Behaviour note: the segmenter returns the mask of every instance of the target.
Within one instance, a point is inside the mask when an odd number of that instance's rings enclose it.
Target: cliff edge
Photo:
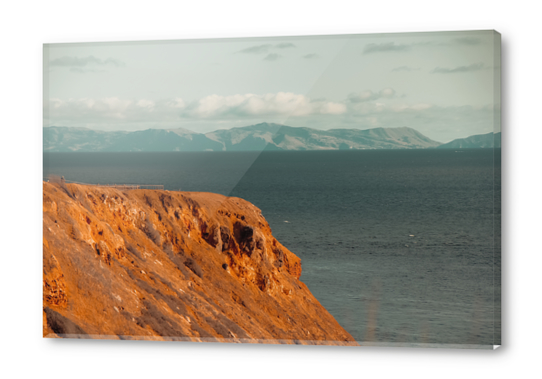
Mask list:
[[[301,260],[278,242],[271,234],[271,229],[258,208],[244,200],[215,194],[148,190],[121,191],[113,188],[57,183],[43,183],[43,333],[45,337],[101,338],[315,344],[358,345],[354,340],[320,304],[300,280]]]

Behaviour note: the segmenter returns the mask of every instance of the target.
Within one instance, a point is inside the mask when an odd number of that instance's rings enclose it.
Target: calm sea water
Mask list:
[[[400,343],[408,345],[418,343],[484,345],[500,344],[500,179],[500,150],[481,149],[477,150],[408,150],[292,152],[112,153],[45,153],[44,158],[44,177],[50,174],[63,175],[67,180],[105,184],[164,184],[167,190],[204,191],[240,197],[257,205],[271,226],[275,237],[302,259],[303,272],[301,278],[324,307],[359,341],[372,341],[388,344]]]

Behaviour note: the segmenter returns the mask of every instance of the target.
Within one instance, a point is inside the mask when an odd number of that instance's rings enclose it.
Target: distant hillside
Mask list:
[[[122,131],[110,132],[99,131],[83,128],[57,127],[44,128],[44,152],[101,152],[152,151],[193,151],[222,150],[222,145],[208,138],[204,135],[183,129],[166,130],[162,129],[150,129],[141,131],[129,132]]]
[[[470,136],[466,138],[456,139],[450,142],[438,146],[438,148],[451,148],[455,149],[476,148],[486,148],[501,147],[501,132],[495,133],[491,132],[486,134]]]
[[[440,143],[432,140],[413,129],[405,127],[397,128],[378,128],[365,130],[351,129],[334,129],[325,131],[308,128],[301,128],[269,123],[262,123],[251,126],[214,131],[206,134],[202,134],[183,129],[151,129],[133,132],[118,131],[114,132],[97,131],[84,128],[56,127],[44,128],[44,152],[88,152],[158,151],[250,151],[273,150],[337,150],[360,149],[413,149],[438,147]]]
[[[350,129],[334,129],[325,131],[308,128],[300,128],[268,123],[262,123],[256,125],[226,130],[220,130],[205,134],[211,139],[223,144],[225,150],[233,150],[237,151],[246,150],[311,150],[384,149],[419,148],[437,147],[439,143],[430,139],[413,129],[405,127],[399,128],[378,128],[366,130]]]

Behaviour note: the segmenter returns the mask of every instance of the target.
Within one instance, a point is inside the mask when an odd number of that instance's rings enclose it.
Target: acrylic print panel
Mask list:
[[[303,344],[491,348],[500,343],[500,35],[492,30],[453,32],[59,44],[44,45],[43,290],[43,335],[47,337]]]

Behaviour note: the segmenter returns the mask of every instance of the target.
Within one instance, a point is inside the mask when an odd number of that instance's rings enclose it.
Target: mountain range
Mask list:
[[[495,133],[491,132],[486,134],[469,136],[470,137],[464,138],[456,139],[450,142],[438,146],[438,148],[452,148],[456,149],[473,148],[491,148],[495,147],[500,148],[501,146],[501,132]]]
[[[117,152],[140,151],[251,151],[274,150],[331,150],[396,149],[453,148],[480,147],[491,147],[493,133],[481,136],[473,136],[443,144],[430,139],[414,129],[406,127],[394,128],[376,128],[364,130],[354,129],[332,129],[327,131],[301,127],[293,127],[271,123],[262,123],[254,125],[215,131],[203,134],[180,128],[174,129],[150,129],[132,132],[122,131],[107,132],[75,127],[48,127],[43,129],[44,152]],[[500,147],[500,132],[498,137]]]

